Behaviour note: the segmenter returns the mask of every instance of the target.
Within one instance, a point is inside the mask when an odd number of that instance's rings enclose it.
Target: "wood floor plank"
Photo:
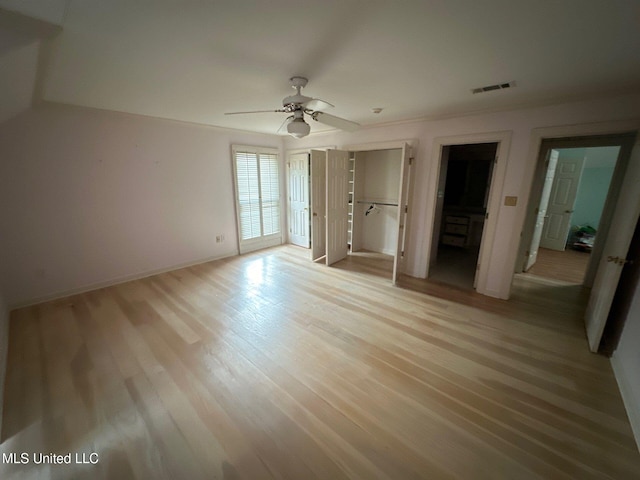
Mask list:
[[[383,255],[354,254],[332,268],[310,262],[308,249],[285,246],[181,269],[12,312],[1,452],[99,453],[98,465],[0,464],[0,478],[124,478],[317,479],[494,478],[623,479],[640,478],[640,458],[608,359],[589,353],[581,320],[587,296],[581,286],[559,284],[532,276],[516,276],[512,299],[506,301],[403,276],[399,288],[390,286],[391,260]]]
[[[563,251],[554,250],[545,248],[539,248],[536,262],[528,271],[529,274],[574,284],[582,284],[591,257],[590,252],[579,251],[568,248]]]

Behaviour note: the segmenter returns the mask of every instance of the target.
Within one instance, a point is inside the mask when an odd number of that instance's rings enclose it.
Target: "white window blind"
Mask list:
[[[276,150],[251,147],[233,146],[233,157],[236,186],[236,193],[238,228],[238,233],[240,240],[240,254],[281,243],[280,212],[280,187],[278,155]]]

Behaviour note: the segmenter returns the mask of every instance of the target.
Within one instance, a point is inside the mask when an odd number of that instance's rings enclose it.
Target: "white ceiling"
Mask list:
[[[568,101],[589,96],[640,91],[640,2],[633,0],[563,0],[559,1],[481,0],[434,1],[276,0],[193,1],[68,0],[61,35],[57,38],[43,89],[46,100],[274,134],[286,115],[273,113],[229,117],[222,114],[230,111],[279,108],[282,98],[292,93],[287,79],[293,75],[305,75],[311,80],[303,93],[326,100],[337,106],[330,113],[367,125],[410,119],[454,116],[475,112]],[[514,89],[471,95],[471,88],[516,80]],[[379,116],[370,112],[373,107],[385,108]],[[312,131],[321,126],[312,121]]]

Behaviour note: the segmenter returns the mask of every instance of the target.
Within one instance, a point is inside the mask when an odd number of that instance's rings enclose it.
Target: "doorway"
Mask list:
[[[519,251],[522,264],[517,266],[517,273],[523,273],[563,284],[591,286],[601,253],[602,245],[606,239],[622,174],[615,171],[621,169],[619,160],[622,155],[622,145],[628,140],[626,136],[592,137],[545,140],[541,144],[538,164],[529,202],[529,209]]]
[[[429,279],[466,289],[476,288],[477,267],[489,200],[490,189],[498,147],[498,142],[485,143],[450,145],[443,146],[440,161],[437,202],[435,216],[429,274]]]
[[[627,251],[640,210],[639,196],[640,178],[640,150],[636,143],[637,129],[633,129],[634,123],[631,128],[621,131],[626,133],[595,136],[588,136],[559,139],[545,139],[539,136],[538,160],[534,174],[530,198],[527,208],[527,218],[525,222],[520,245],[519,259],[516,263],[516,273],[523,271],[527,258],[532,253],[525,251],[534,237],[538,205],[545,181],[545,172],[548,167],[546,162],[550,149],[561,148],[620,146],[618,158],[599,223],[599,228],[592,248],[591,257],[583,282],[584,286],[591,288],[585,311],[585,326],[590,350],[597,352],[624,262],[624,256]]]
[[[588,147],[553,148],[553,144],[548,144],[545,178],[537,209],[533,236],[531,244],[525,253],[526,258],[523,270],[529,274],[573,284],[583,284],[600,226],[602,216],[620,151],[620,145]]]

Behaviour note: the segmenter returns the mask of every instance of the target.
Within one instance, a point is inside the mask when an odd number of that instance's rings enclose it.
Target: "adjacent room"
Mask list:
[[[545,174],[545,184],[539,197],[534,203],[538,205],[535,219],[529,221],[535,221],[539,232],[534,232],[530,247],[529,257],[524,266],[524,271],[529,274],[572,284],[583,285],[596,242],[603,242],[606,235],[611,214],[611,209],[617,189],[610,189],[620,151],[620,145],[614,146],[562,148],[553,149],[550,154],[550,161]],[[610,192],[613,198],[602,222],[604,235],[601,231],[598,238],[602,215]]]
[[[640,357],[640,240],[640,35],[637,6],[628,1],[569,0],[549,6],[541,2],[323,1],[144,2],[89,0],[0,0],[0,478],[200,479],[636,478],[640,469]]]
[[[438,187],[438,196],[441,201],[438,205],[435,217],[439,225],[434,226],[434,236],[431,255],[430,279],[466,289],[473,289],[476,285],[475,280],[487,211],[492,175],[498,147],[494,142],[485,144],[457,145],[443,147],[440,165],[440,179]]]

